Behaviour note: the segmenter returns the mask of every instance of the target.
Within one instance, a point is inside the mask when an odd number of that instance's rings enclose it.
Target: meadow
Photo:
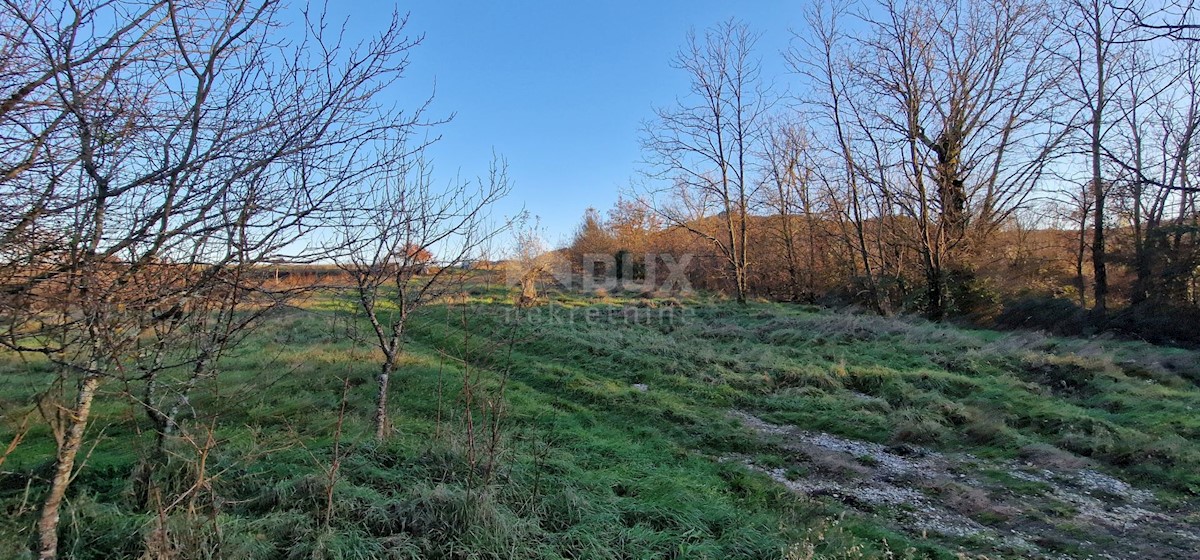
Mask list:
[[[61,555],[68,558],[282,558],[605,558],[1190,558],[1199,547],[1200,357],[1195,351],[1103,338],[1058,338],[1039,333],[974,330],[917,320],[770,302],[738,304],[705,296],[656,297],[551,292],[536,307],[517,309],[505,289],[478,285],[414,315],[391,395],[394,436],[379,444],[372,439],[373,378],[379,364],[351,303],[334,294],[318,295],[272,314],[189,399],[192,410],[146,489],[136,485],[155,438],[136,402],[137,386],[114,381],[104,384],[61,523]],[[33,402],[56,389],[54,368],[34,358],[0,354],[0,446],[24,434],[0,464],[0,558],[30,558],[37,512],[56,448],[50,427]]]

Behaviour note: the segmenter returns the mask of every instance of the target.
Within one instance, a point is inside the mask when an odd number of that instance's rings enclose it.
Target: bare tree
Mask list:
[[[946,0],[930,0],[902,3],[884,0],[862,35],[851,39],[847,57],[855,62],[836,69],[828,55],[805,68],[818,76],[827,96],[821,103],[827,112],[834,105],[840,149],[854,183],[867,185],[880,196],[879,219],[895,210],[913,225],[896,229],[920,255],[926,287],[925,312],[939,319],[953,303],[951,291],[973,274],[970,258],[998,227],[1025,203],[1061,144],[1065,127],[1055,125],[1053,94],[1062,73],[1048,63],[1053,38],[1042,3],[1008,0],[987,4]],[[827,31],[819,36],[836,37]]]
[[[814,277],[817,244],[815,226],[818,217],[816,210],[816,176],[808,130],[799,124],[783,121],[770,128],[763,148],[768,188],[763,190],[764,205],[772,210],[772,231],[784,249],[784,261],[790,298],[794,301],[805,300],[811,302],[815,296]]]
[[[383,441],[391,431],[388,403],[390,380],[403,353],[405,330],[411,316],[422,306],[446,294],[481,256],[480,251],[499,233],[507,228],[508,224],[489,224],[488,219],[491,206],[510,191],[506,163],[501,159],[493,160],[488,178],[473,181],[454,181],[439,187],[421,148],[414,155],[400,143],[395,149],[394,169],[376,178],[355,196],[360,208],[347,208],[339,221],[335,247],[347,249],[337,265],[353,279],[353,294],[371,327],[374,346],[382,353],[374,415],[375,437]]]
[[[811,122],[821,123],[828,139],[814,144],[826,155],[815,168],[816,178],[821,183],[845,248],[848,278],[862,278],[868,303],[877,312],[885,312],[883,297],[877,284],[881,266],[878,254],[869,248],[869,218],[874,214],[877,229],[887,225],[881,218],[887,208],[865,180],[865,162],[873,154],[872,150],[862,150],[863,141],[857,133],[863,112],[856,104],[863,101],[850,94],[860,81],[853,71],[853,38],[842,28],[849,6],[839,2],[816,2],[805,11],[806,33],[796,33],[792,47],[784,55],[792,70],[807,81],[808,92],[799,99],[805,108],[804,116]]]
[[[539,220],[523,213],[513,224],[513,243],[509,257],[506,262],[506,281],[511,286],[516,285],[520,292],[516,300],[517,308],[533,307],[539,295],[538,286],[547,274],[558,272],[568,272],[572,263],[566,263],[559,252],[551,250],[545,241]],[[583,271],[587,275],[591,271]]]
[[[759,186],[755,178],[755,156],[758,152],[769,104],[760,77],[759,63],[753,53],[758,37],[743,23],[731,20],[706,30],[702,37],[690,32],[685,45],[676,55],[672,66],[687,73],[692,82],[689,96],[679,101],[676,107],[656,109],[657,118],[644,126],[643,144],[653,178],[671,180],[670,187],[651,189],[650,195],[666,195],[671,201],[655,200],[652,206],[670,226],[682,228],[709,241],[726,262],[733,281],[737,300],[744,303],[748,290],[747,270],[751,263],[748,244],[748,217]]]
[[[1108,304],[1107,194],[1112,181],[1105,179],[1105,142],[1115,119],[1111,113],[1111,91],[1120,79],[1119,59],[1131,38],[1131,27],[1121,21],[1119,7],[1107,0],[1068,0],[1062,4],[1063,14],[1060,25],[1067,40],[1063,55],[1067,57],[1074,79],[1064,85],[1064,94],[1079,106],[1082,121],[1078,129],[1083,134],[1089,163],[1088,181],[1091,191],[1087,197],[1092,209],[1091,253],[1095,314],[1104,317]]]
[[[1162,0],[1158,1],[1140,0],[1128,0],[1109,4],[1122,23],[1141,32],[1134,41],[1152,41],[1160,39],[1168,39],[1187,42],[1200,42],[1200,21],[1195,0]]]
[[[420,40],[404,36],[405,19],[396,15],[377,37],[355,49],[345,48],[320,11],[308,11],[301,35],[288,41],[280,37],[281,7],[273,0],[219,4],[186,1],[134,2],[71,1],[62,3],[12,0],[0,5],[5,61],[0,93],[0,142],[3,146],[0,198],[5,206],[0,219],[3,345],[14,351],[40,353],[59,365],[62,380],[78,382],[74,400],[64,405],[67,421],[58,443],[54,471],[38,525],[38,558],[56,558],[58,517],[98,391],[104,380],[146,374],[138,355],[149,335],[195,305],[195,300],[242,289],[229,285],[256,263],[280,256],[324,219],[344,190],[376,172],[373,154],[378,136],[418,125],[420,113],[380,112],[374,96],[404,72],[408,53]],[[189,360],[206,372],[224,343],[217,339],[207,355],[195,354]]]
[[[1089,247],[1089,234],[1093,209],[1093,191],[1091,183],[1082,183],[1077,190],[1064,192],[1065,198],[1057,202],[1056,218],[1065,220],[1065,225],[1069,225],[1073,233],[1070,246],[1074,276],[1074,286],[1080,309],[1087,307],[1087,287],[1085,274]]]
[[[1129,70],[1129,78],[1120,81],[1112,99],[1116,117],[1114,137],[1103,145],[1105,163],[1110,166],[1115,200],[1114,212],[1128,224],[1133,247],[1133,268],[1136,275],[1131,294],[1131,303],[1189,303],[1189,287],[1196,275],[1197,259],[1197,182],[1199,173],[1194,152],[1200,125],[1200,43],[1180,42],[1156,48],[1139,43],[1130,47],[1124,61]]]

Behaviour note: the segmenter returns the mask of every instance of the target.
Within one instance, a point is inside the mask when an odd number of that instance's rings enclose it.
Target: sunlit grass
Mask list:
[[[429,306],[413,319],[391,397],[396,436],[383,445],[372,442],[370,421],[379,356],[363,337],[370,333],[346,301],[328,296],[275,316],[221,364],[219,381],[202,385],[190,402],[196,412],[185,424],[190,435],[217,429],[208,469],[214,477],[198,512],[220,507],[215,517],[188,516],[175,509],[169,519],[182,545],[202,547],[220,537],[223,558],[361,557],[366,558],[652,558],[773,558],[846,510],[841,505],[802,498],[736,462],[717,459],[734,455],[778,457],[728,414],[733,409],[752,411],[768,421],[883,443],[910,443],[990,457],[1013,457],[1030,444],[1074,452],[1163,495],[1183,497],[1199,491],[1200,403],[1194,354],[1133,343],[1104,343],[966,330],[914,320],[834,313],[783,304],[734,304],[698,296],[648,300],[630,295],[550,294],[548,304],[515,312],[502,286],[470,288],[452,303]],[[145,417],[120,383],[106,384],[88,438],[95,444],[73,489],[63,528],[65,546],[78,558],[136,558],[155,517],[134,507],[130,476],[153,442]],[[26,544],[54,447],[47,426],[35,417],[32,430],[0,473],[0,557],[18,557]],[[506,380],[498,471],[481,472],[465,427],[463,392],[466,377],[478,381],[474,398],[485,399]],[[0,443],[6,444],[33,395],[51,385],[56,373],[44,361],[0,357]],[[850,516],[837,526],[837,546],[877,551],[917,546],[919,555],[949,557],[959,544],[901,536],[869,519]],[[343,387],[348,399],[331,527],[322,527],[326,475]],[[196,447],[174,440],[163,487],[181,491],[195,474]],[[475,429],[487,418],[475,410]],[[633,310],[670,313],[633,316]]]

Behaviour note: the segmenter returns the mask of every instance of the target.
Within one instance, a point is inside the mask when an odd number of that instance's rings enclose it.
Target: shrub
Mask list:
[[[1081,335],[1087,327],[1086,312],[1074,302],[1066,299],[1047,297],[1028,297],[1018,299],[1005,303],[1002,310],[995,318],[995,323],[999,326],[1008,328],[1040,329],[1063,335]]]
[[[985,321],[993,319],[1001,309],[999,293],[991,281],[980,277],[972,270],[964,268],[959,268],[947,272],[947,282],[951,304],[954,312],[970,317],[978,321]]]
[[[1167,344],[1193,347],[1200,346],[1200,329],[1196,328],[1196,318],[1200,316],[1200,308],[1182,306],[1178,307],[1149,303],[1126,308],[1114,314],[1107,322],[1107,328],[1125,337],[1142,339],[1155,344]]]

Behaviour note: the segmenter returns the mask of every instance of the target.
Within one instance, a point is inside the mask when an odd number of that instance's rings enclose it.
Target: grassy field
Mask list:
[[[166,466],[156,471],[149,506],[139,509],[132,483],[154,440],[127,384],[105,384],[81,468],[62,519],[62,553],[71,558],[141,558],[149,547],[163,558],[876,558],[1037,557],[1190,558],[1199,541],[1196,493],[1200,493],[1200,357],[1195,352],[1107,340],[1059,339],[1033,333],[999,333],[771,303],[736,304],[702,298],[654,299],[558,294],[539,307],[517,312],[501,291],[479,289],[415,316],[392,398],[396,437],[381,445],[370,438],[375,356],[351,335],[364,329],[349,307],[330,295],[276,314],[222,366],[218,381],[202,385],[183,436],[170,441]],[[0,469],[0,558],[25,558],[55,445],[48,428],[29,404],[34,394],[52,386],[56,375],[46,364],[0,355],[0,446],[8,443],[27,414],[33,428]]]

